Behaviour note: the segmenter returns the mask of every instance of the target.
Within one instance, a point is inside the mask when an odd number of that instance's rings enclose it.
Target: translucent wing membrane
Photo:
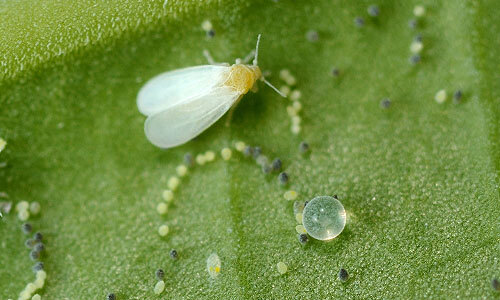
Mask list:
[[[137,105],[140,112],[146,116],[150,116],[173,106],[191,101],[209,93],[225,79],[225,75],[229,68],[225,66],[205,65],[176,70],[163,73],[149,80],[140,90],[137,99]]]
[[[241,95],[241,94],[228,87],[215,87],[204,95],[198,98],[192,98],[191,101],[179,103],[175,105],[149,116],[146,121],[145,126],[145,133],[150,142],[159,147],[164,148],[171,148],[185,143],[198,135],[222,117]]]

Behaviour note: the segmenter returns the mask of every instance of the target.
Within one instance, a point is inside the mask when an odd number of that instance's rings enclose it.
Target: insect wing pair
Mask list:
[[[252,65],[246,65],[238,63],[232,66],[224,65],[206,65],[186,68],[163,73],[149,80],[138,93],[137,104],[139,111],[147,117],[145,124],[145,134],[149,141],[160,148],[169,148],[184,144],[204,131],[224,115],[255,83],[259,78],[276,91],[281,94],[278,90],[263,78],[257,63],[260,35],[259,35]]]

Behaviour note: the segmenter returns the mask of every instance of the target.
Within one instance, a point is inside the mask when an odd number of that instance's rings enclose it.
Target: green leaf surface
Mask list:
[[[372,1],[170,1],[164,6],[164,1],[37,1],[0,2],[1,27],[0,32],[0,136],[9,142],[0,159],[9,163],[0,170],[0,192],[6,192],[14,203],[24,200],[41,202],[43,212],[30,220],[36,230],[43,232],[47,251],[42,257],[48,277],[41,293],[43,299],[103,299],[111,291],[120,299],[282,299],[499,298],[490,286],[491,279],[500,276],[500,211],[499,178],[500,166],[499,99],[499,4],[492,1],[380,1],[380,17],[371,19],[365,11]],[[290,103],[262,84],[258,93],[246,95],[237,107],[229,127],[224,126],[225,117],[193,141],[172,150],[158,150],[146,140],[143,130],[144,117],[136,110],[136,92],[151,77],[165,71],[206,63],[201,51],[208,48],[216,60],[231,62],[254,49],[257,33],[262,33],[259,63],[272,83],[280,87],[279,71],[287,67],[295,76],[302,95],[302,133],[293,136],[286,108]],[[187,152],[195,154],[231,146],[236,139],[260,146],[268,157],[280,157],[290,177],[290,188],[297,190],[301,201],[320,195],[338,195],[349,215],[345,231],[331,242],[312,241],[303,247],[297,240],[292,202],[285,200],[275,175],[265,176],[253,160],[235,152],[229,163],[218,157],[215,162],[192,168],[183,180],[166,217],[159,216],[155,209],[169,180]],[[0,299],[14,298],[35,277],[15,211],[0,220]],[[410,65],[410,44],[416,34],[422,33],[424,46],[421,64]],[[206,258],[216,251],[222,262],[222,273],[213,281],[206,272]],[[153,295],[156,268],[166,270],[166,291],[160,296]],[[427,10],[416,30],[408,27],[414,5],[423,4]],[[210,40],[200,26],[203,20],[210,19],[217,34]],[[432,99],[439,89],[448,90],[448,101],[440,105]],[[311,145],[311,155],[300,156],[298,146],[303,139]],[[351,276],[345,284],[336,279],[339,268],[345,268]],[[450,97],[457,88],[465,92],[462,102],[456,105]],[[159,238],[157,227],[167,223],[171,228],[167,238]],[[275,265],[282,260],[288,265],[289,272],[280,276]],[[305,34],[311,29],[320,33],[318,42],[309,42]],[[366,25],[357,29],[353,20],[357,16],[365,17]],[[380,108],[380,100],[388,96],[393,104],[387,109]],[[342,71],[338,79],[329,75],[334,65]],[[180,258],[174,262],[167,253],[176,248]]]

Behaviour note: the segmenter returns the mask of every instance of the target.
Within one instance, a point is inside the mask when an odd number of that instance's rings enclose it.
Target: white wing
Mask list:
[[[164,110],[178,104],[187,102],[205,95],[224,80],[226,72],[229,68],[225,66],[206,65],[192,67],[166,72],[161,74],[149,80],[141,89],[138,94],[137,101],[137,105],[140,112],[145,115],[149,116]]]
[[[201,97],[169,107],[165,110],[157,113],[148,117],[145,123],[145,133],[150,142],[159,147],[164,148],[171,148],[185,143],[198,135],[218,120],[235,102],[241,95],[241,94],[228,87],[218,87]]]

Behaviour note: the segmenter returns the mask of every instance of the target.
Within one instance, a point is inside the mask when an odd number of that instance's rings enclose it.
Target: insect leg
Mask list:
[[[229,127],[230,124],[233,116],[234,111],[239,103],[243,96],[242,94],[235,102],[228,112],[228,116],[225,123],[226,127]]]
[[[237,63],[239,63],[248,64],[255,56],[255,50],[252,50],[245,58],[241,59],[237,59]]]
[[[230,66],[229,65],[228,63],[219,63],[215,62],[213,58],[207,49],[203,50],[203,54],[207,60],[209,64],[214,65]]]

